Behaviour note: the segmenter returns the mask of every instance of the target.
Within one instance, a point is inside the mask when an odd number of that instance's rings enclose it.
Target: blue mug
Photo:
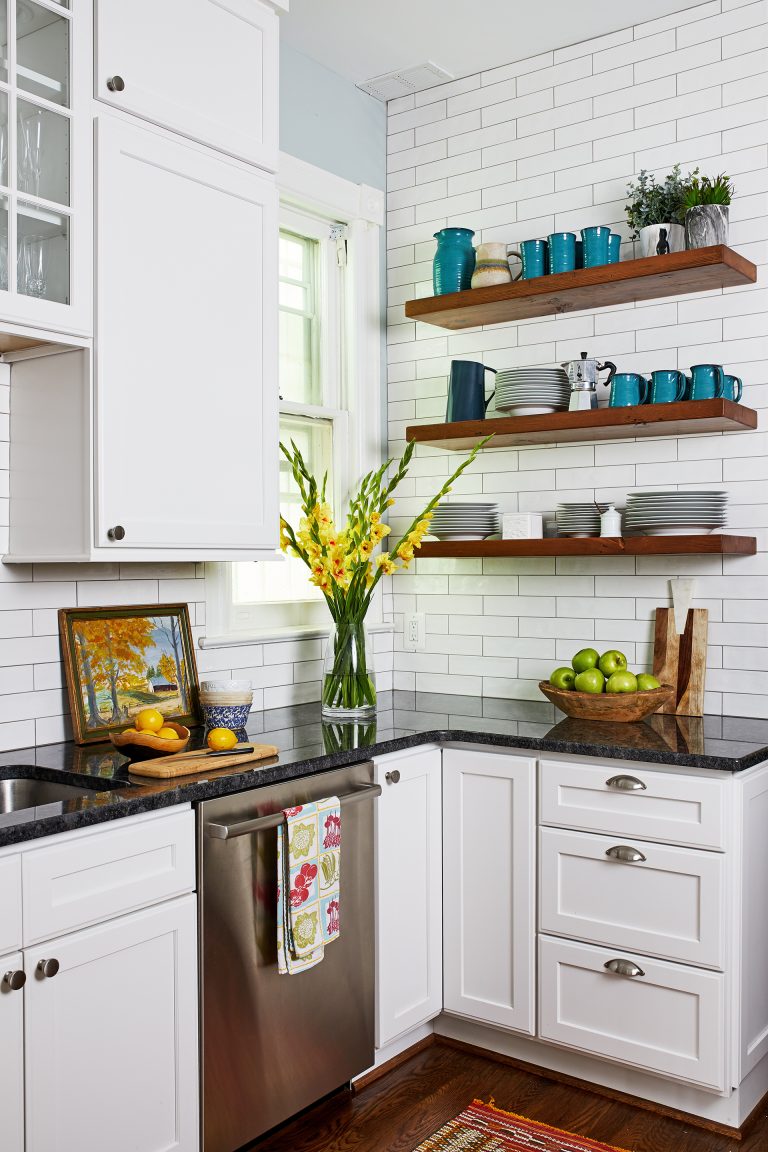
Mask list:
[[[620,262],[620,253],[622,238],[620,234],[610,233],[608,240],[608,264],[616,264]]]
[[[608,264],[609,260],[609,238],[611,234],[610,226],[593,226],[581,230],[583,249],[584,267],[588,268]]]
[[[554,274],[575,270],[576,265],[576,237],[574,233],[568,232],[550,234],[548,238],[549,252],[549,273]]]
[[[717,398],[723,397],[725,385],[725,374],[721,365],[707,364],[691,366],[691,375],[688,390],[688,399],[693,400]]]
[[[731,375],[725,375],[725,384],[723,392],[723,396],[738,403],[742,399],[743,385],[741,378]]]
[[[524,240],[520,245],[519,250],[507,248],[507,256],[517,256],[522,261],[522,270],[514,279],[520,279],[529,280],[546,274],[547,266],[548,244],[545,239]]]
[[[688,382],[683,372],[678,370],[658,370],[651,373],[651,381],[649,402],[653,404],[681,401],[685,396]]]
[[[636,373],[615,373],[611,379],[609,405],[611,407],[622,407],[642,405],[646,402],[648,394],[648,380]]]

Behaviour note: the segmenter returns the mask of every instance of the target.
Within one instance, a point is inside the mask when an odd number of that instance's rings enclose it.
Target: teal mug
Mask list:
[[[685,396],[688,382],[683,372],[678,370],[658,370],[651,373],[651,380],[649,402],[653,404],[681,401]]]
[[[621,234],[616,234],[611,232],[608,239],[608,264],[616,264],[620,262],[620,254],[622,239]]]
[[[612,376],[610,387],[609,407],[618,407],[637,406],[645,403],[648,395],[648,380],[636,373],[619,373]]]
[[[576,266],[576,237],[574,233],[568,232],[550,234],[548,238],[549,252],[549,274],[555,274],[574,270]]]
[[[585,268],[609,264],[609,238],[611,234],[610,226],[593,226],[580,230],[583,243],[583,259]]]
[[[515,280],[519,279],[528,280],[542,276],[547,273],[548,244],[545,239],[524,240],[520,245],[519,250],[508,247],[507,252],[508,257],[513,256],[518,257],[522,263],[522,271],[515,276]]]
[[[688,399],[693,400],[720,398],[724,396],[725,380],[725,374],[722,366],[713,364],[691,365],[691,374],[688,392]]]
[[[738,403],[742,399],[743,385],[741,378],[731,375],[725,375],[725,384],[723,392],[723,396]]]

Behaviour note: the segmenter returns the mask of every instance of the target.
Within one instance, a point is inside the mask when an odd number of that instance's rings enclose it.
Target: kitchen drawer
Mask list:
[[[20,948],[22,943],[21,858],[18,854],[0,858],[0,954]]]
[[[650,771],[641,766],[624,766],[620,763],[595,764],[542,760],[540,766],[540,810],[542,823],[604,833],[712,849],[724,849],[726,838],[726,791],[721,780],[709,777]],[[628,784],[628,788],[619,787],[621,782]]]
[[[22,863],[24,914],[24,944],[29,945],[192,890],[195,886],[194,816],[190,809],[181,812],[131,821],[110,823],[101,833],[57,843],[24,854]]]
[[[545,828],[540,831],[540,930],[600,944],[699,965],[722,969],[724,965],[724,855],[637,841]],[[645,859],[623,860],[607,853],[616,850],[619,856],[639,855]]]
[[[725,1087],[724,976],[720,974],[562,940],[541,935],[539,939],[540,989],[540,1038],[723,1094]],[[605,968],[606,962],[622,959],[640,969],[636,976],[617,975]]]

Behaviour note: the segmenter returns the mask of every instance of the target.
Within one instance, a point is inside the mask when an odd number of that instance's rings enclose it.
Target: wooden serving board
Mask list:
[[[248,753],[234,753],[212,756],[202,749],[165,756],[150,760],[131,763],[129,774],[158,778],[173,778],[190,774],[215,771],[236,766],[246,765],[254,761],[278,755],[278,750],[275,746],[262,744],[252,744],[253,751]]]
[[[660,708],[659,712],[690,716],[703,716],[707,647],[708,609],[688,609],[685,631],[682,635],[677,634],[673,609],[659,607],[656,611],[653,665],[653,673],[661,683],[676,685],[675,698]]]

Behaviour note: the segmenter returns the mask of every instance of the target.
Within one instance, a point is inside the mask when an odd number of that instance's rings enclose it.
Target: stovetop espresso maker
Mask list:
[[[567,373],[571,388],[569,410],[574,411],[596,409],[598,405],[596,389],[598,381],[598,373],[607,369],[609,374],[604,382],[608,384],[616,371],[616,365],[609,361],[601,363],[595,358],[589,358],[587,352],[582,352],[580,359],[562,363],[561,366]]]

